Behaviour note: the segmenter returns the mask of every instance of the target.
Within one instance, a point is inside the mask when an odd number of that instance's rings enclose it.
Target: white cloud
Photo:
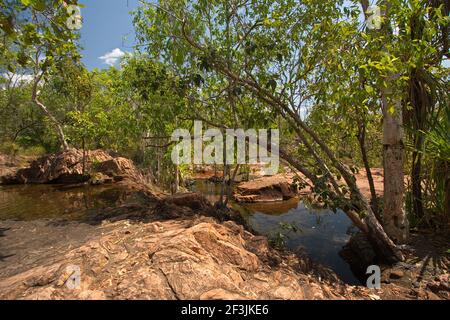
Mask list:
[[[32,81],[33,81],[34,77],[33,75],[27,74],[20,74],[8,72],[0,75],[7,80],[5,81],[9,81],[11,86],[15,86],[20,84],[21,83],[28,83]]]
[[[109,65],[112,66],[116,64],[125,54],[126,53],[121,50],[122,49],[116,48],[109,52],[108,52],[104,55],[98,58],[102,60],[103,60],[104,63]]]

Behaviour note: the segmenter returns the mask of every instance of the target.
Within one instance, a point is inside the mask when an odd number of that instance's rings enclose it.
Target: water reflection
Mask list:
[[[303,203],[297,201],[296,206],[289,209],[283,213],[279,212],[292,204],[283,204],[277,205],[270,202],[264,210],[256,209],[254,207],[261,207],[261,203],[257,206],[251,205],[245,206],[249,211],[248,220],[250,224],[257,232],[273,237],[274,234],[286,232],[285,225],[294,225],[297,232],[288,232],[285,240],[287,248],[293,250],[304,249],[313,260],[321,263],[333,269],[340,277],[340,278],[348,283],[359,284],[359,280],[355,277],[348,264],[340,257],[339,253],[350,237],[356,230],[352,223],[342,211],[335,213],[329,210],[313,210],[307,209]]]
[[[79,220],[88,219],[94,217],[106,208],[131,203],[142,203],[147,200],[145,195],[125,187],[117,185],[94,186],[83,186],[71,187],[56,185],[22,185],[20,186],[0,186],[0,220],[12,219],[25,221],[41,219],[50,219],[54,218],[72,220]]]
[[[360,280],[355,276],[347,262],[340,257],[339,252],[349,239],[357,230],[345,214],[339,210],[335,213],[330,210],[324,210],[308,209],[298,198],[287,201],[238,205],[234,203],[231,204],[239,209],[254,230],[271,238],[275,237],[280,234],[285,235],[285,246],[292,250],[304,249],[313,260],[332,268],[340,278],[350,284],[360,284]],[[193,188],[193,190],[204,194],[209,200],[217,201],[220,193],[220,186],[204,181],[197,181]],[[294,226],[295,232],[288,226]]]

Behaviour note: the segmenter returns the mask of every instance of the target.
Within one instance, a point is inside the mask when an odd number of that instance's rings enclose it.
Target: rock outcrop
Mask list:
[[[99,184],[120,181],[127,179],[137,181],[142,177],[131,160],[124,158],[113,156],[102,150],[86,151],[84,162],[83,159],[83,150],[70,149],[69,150],[50,155],[44,156],[32,162],[28,168],[19,169],[16,173],[3,176],[1,179],[2,184],[25,184],[30,183],[34,184],[55,183],[60,183],[64,184],[85,182],[90,180],[94,184]]]
[[[250,181],[238,184],[233,195],[235,200],[238,202],[246,202],[250,203],[257,202],[280,201],[291,199],[296,196],[296,191],[292,183],[292,179],[280,174],[273,176],[260,178]]]
[[[417,299],[449,299],[448,273],[441,272],[430,281],[422,282],[424,265],[401,264],[394,269],[383,271],[381,290],[372,290],[362,286],[350,286],[345,284],[329,269],[316,264],[303,254],[275,250],[269,246],[266,237],[254,235],[235,222],[211,217],[211,212],[219,212],[200,195],[189,193],[152,200],[154,205],[116,207],[95,224],[36,221],[30,222],[10,221],[0,222],[0,299]],[[448,265],[447,260],[442,259],[440,269]],[[411,281],[418,278],[416,287],[411,288]],[[423,263],[428,263],[430,259],[425,255]],[[434,263],[429,263],[433,269]]]
[[[125,220],[113,223],[99,230],[99,234],[80,246],[69,249],[54,256],[52,261],[40,264],[28,270],[0,279],[0,299],[7,299],[321,299],[364,298],[363,288],[351,287],[339,282],[332,284],[325,279],[319,280],[302,269],[301,261],[292,254],[282,256],[268,246],[266,238],[254,236],[230,220],[221,224],[211,218],[201,217],[194,219],[181,219],[146,223],[132,222]],[[78,274],[80,278],[74,278],[74,271]]]
[[[227,207],[222,207],[218,208],[214,206],[200,193],[189,192],[187,193],[181,193],[163,197],[159,199],[153,211],[160,219],[173,219],[185,217],[192,217],[201,215],[215,218],[219,221],[225,221],[230,220],[235,222],[250,229],[245,220],[238,211],[232,209]]]

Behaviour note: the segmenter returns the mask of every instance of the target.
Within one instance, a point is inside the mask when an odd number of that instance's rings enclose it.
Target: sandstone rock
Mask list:
[[[160,218],[167,219],[174,219],[183,217],[187,217],[200,216],[198,215],[213,217],[220,221],[232,220],[242,225],[246,225],[246,222],[238,211],[225,207],[226,208],[212,206],[210,202],[200,193],[188,192],[190,193],[180,193],[164,197],[160,200],[158,202],[154,211]]]
[[[83,241],[64,246],[54,246],[51,255],[30,255],[25,259],[20,260],[20,268],[9,268],[8,272],[0,271],[0,299],[375,299],[439,299],[447,299],[448,274],[433,277],[434,282],[422,283],[414,289],[401,283],[383,284],[380,290],[374,291],[361,286],[347,286],[333,275],[324,273],[313,264],[305,263],[305,258],[289,252],[280,252],[269,247],[266,238],[254,235],[232,221],[220,222],[210,217],[195,217],[181,217],[175,220],[144,222],[123,220],[95,227],[96,232]],[[67,265],[78,266],[81,272],[80,288],[70,289],[66,284],[69,275]],[[36,224],[33,228],[41,228]],[[410,277],[405,275],[402,279]]]
[[[99,185],[113,182],[114,180],[108,176],[100,172],[98,172],[91,175],[90,182],[93,185]]]
[[[107,175],[112,177],[117,176],[133,177],[137,174],[136,169],[133,164],[131,160],[121,157],[116,157],[118,158],[109,159],[100,163],[95,169],[97,172],[101,172]]]
[[[87,181],[93,177],[92,184],[97,184],[128,179],[137,181],[142,177],[131,160],[119,157],[113,157],[104,151],[100,150],[86,151],[84,164],[85,168],[83,175],[83,150],[71,149],[55,154],[44,156],[32,162],[28,168],[19,169],[16,173],[1,177],[2,184],[52,183],[70,184],[83,182]]]
[[[404,276],[404,272],[402,270],[396,269],[394,269],[390,271],[390,273],[389,277],[392,279],[399,279],[403,277]]]
[[[292,180],[282,175],[274,175],[276,176],[264,177],[251,181],[240,183],[237,187],[233,195],[235,200],[238,202],[256,202],[279,201],[291,199],[297,195],[292,185]]]
[[[236,293],[232,292],[222,289],[213,289],[202,294],[199,299],[202,300],[241,300],[245,299],[245,297]]]
[[[338,282],[328,289],[326,284],[315,280],[298,271],[298,258],[294,255],[282,260],[283,265],[270,267],[264,261],[269,260],[268,255],[280,255],[262,240],[230,221],[221,224],[210,218],[203,217],[195,220],[187,219],[160,221],[152,223],[131,223],[127,221],[116,222],[101,230],[98,235],[79,247],[69,248],[55,256],[55,260],[40,262],[41,266],[36,268],[32,263],[30,269],[0,279],[0,298],[7,299],[25,298],[30,299],[318,299],[334,299],[343,297],[339,292],[346,293],[346,286]],[[64,285],[64,265],[79,265],[81,271],[80,288],[72,290]],[[24,287],[24,282],[38,284]]]
[[[165,203],[174,205],[179,206],[187,207],[193,210],[201,210],[206,208],[210,205],[209,204],[205,197],[198,193],[178,193],[166,198]]]
[[[77,298],[83,300],[106,300],[106,296],[104,292],[96,290],[85,290],[80,293]]]
[[[442,300],[442,299],[431,291],[423,288],[419,288],[419,289],[414,290],[416,294],[418,299],[425,300]]]

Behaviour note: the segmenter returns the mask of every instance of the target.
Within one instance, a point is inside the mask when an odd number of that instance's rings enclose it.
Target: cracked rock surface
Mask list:
[[[57,248],[58,254],[51,255],[36,265],[30,264],[31,268],[0,275],[0,298],[5,299],[317,299],[364,298],[364,288],[347,286],[339,281],[333,283],[325,279],[319,280],[307,271],[307,267],[300,258],[291,254],[282,255],[269,247],[265,238],[253,235],[232,221],[220,223],[209,217],[198,217],[193,219],[180,219],[147,223],[124,220],[96,227],[83,243]],[[72,287],[74,266],[80,269],[79,286]]]

